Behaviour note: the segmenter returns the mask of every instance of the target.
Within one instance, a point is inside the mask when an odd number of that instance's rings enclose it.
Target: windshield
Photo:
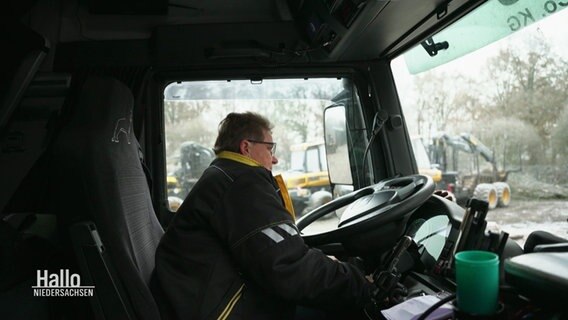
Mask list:
[[[415,157],[416,163],[419,169],[427,169],[431,167],[431,163],[428,156],[424,144],[420,138],[415,138],[411,140],[411,141]]]
[[[409,133],[425,140],[430,162],[445,173],[437,188],[451,190],[461,202],[471,196],[482,197],[495,192],[495,202],[487,217],[490,227],[502,230],[522,244],[533,230],[545,230],[561,237],[568,237],[568,224],[566,220],[568,208],[568,79],[568,38],[563,31],[568,29],[568,1],[506,0],[491,0],[461,20],[432,37],[432,43],[448,42],[448,49],[441,49],[431,57],[421,44],[392,61],[391,65]]]
[[[165,144],[167,176],[168,198],[183,200],[194,185],[216,156],[213,151],[219,123],[228,113],[250,111],[258,113],[268,118],[274,126],[272,136],[277,145],[275,156],[278,160],[273,169],[274,174],[282,174],[287,187],[289,188],[296,212],[300,215],[306,206],[311,192],[329,188],[329,182],[325,160],[325,152],[323,124],[323,114],[325,107],[333,104],[333,99],[344,91],[344,79],[334,78],[312,78],[210,81],[184,81],[171,83],[164,90],[164,112]],[[306,174],[321,171],[320,176],[313,178]]]

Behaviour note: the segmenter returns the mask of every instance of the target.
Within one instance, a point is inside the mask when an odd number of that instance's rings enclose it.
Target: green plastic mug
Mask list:
[[[471,250],[458,252],[455,256],[456,279],[457,285],[457,305],[460,310],[466,313],[474,315],[491,315],[495,313],[498,305],[499,283],[499,259],[498,255],[492,252]]]

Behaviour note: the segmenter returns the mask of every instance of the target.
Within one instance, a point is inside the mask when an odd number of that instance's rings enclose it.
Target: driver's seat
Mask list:
[[[150,281],[154,268],[155,250],[164,232],[154,212],[147,181],[139,156],[139,146],[132,127],[133,95],[127,86],[115,79],[103,77],[93,77],[86,80],[77,98],[73,113],[67,125],[63,127],[53,145],[51,161],[51,208],[58,216],[63,225],[70,228],[70,236],[80,268],[81,285],[95,285],[95,290],[91,302],[96,319],[160,319],[160,313],[149,289]]]

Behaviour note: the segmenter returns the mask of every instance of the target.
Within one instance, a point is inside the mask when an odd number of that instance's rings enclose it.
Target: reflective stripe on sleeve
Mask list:
[[[297,229],[290,225],[285,223],[283,223],[276,226],[263,229],[261,232],[267,236],[276,243],[278,243],[282,241],[286,235],[293,236],[298,235],[298,233]],[[282,230],[282,231],[278,232],[278,229]],[[284,231],[286,233],[281,232]]]
[[[278,227],[285,231],[292,236],[294,236],[298,234],[298,231],[293,227],[287,224],[281,224],[276,227]]]
[[[261,232],[266,235],[275,242],[278,243],[285,239],[279,234],[271,228],[267,228],[261,231]]]

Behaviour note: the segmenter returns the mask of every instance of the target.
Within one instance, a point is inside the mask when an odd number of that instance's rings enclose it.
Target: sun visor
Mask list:
[[[409,72],[415,74],[429,70],[465,55],[516,32],[533,23],[567,7],[563,2],[556,3],[552,1],[538,0],[493,0],[486,3],[467,16],[410,50],[404,56]]]

